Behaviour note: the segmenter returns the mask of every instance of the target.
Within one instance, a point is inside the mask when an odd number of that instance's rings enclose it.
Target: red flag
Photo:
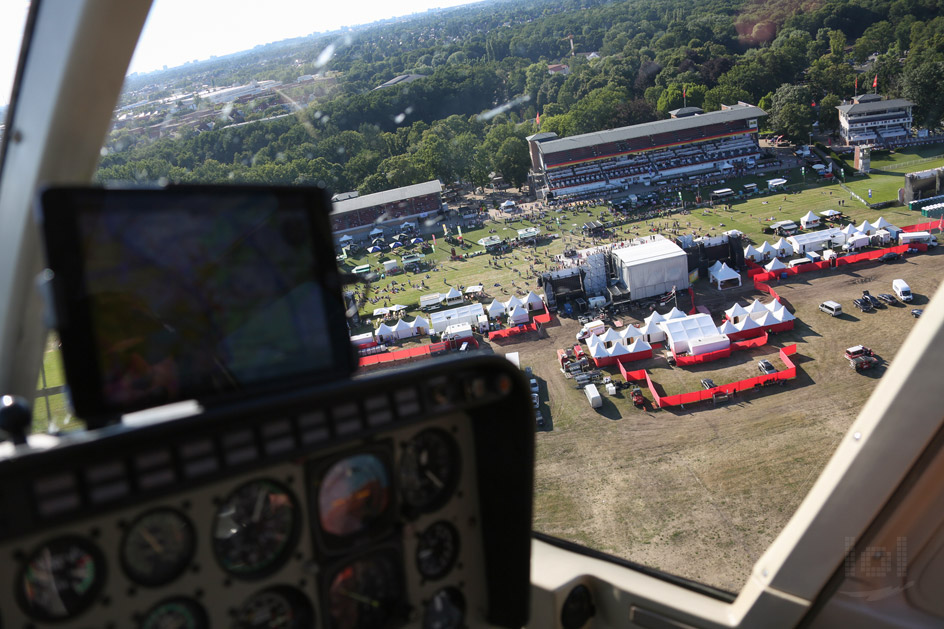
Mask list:
[[[687,96],[687,87],[683,86],[683,98],[686,98]]]
[[[855,92],[857,95],[857,85],[858,79],[856,76],[855,81]]]
[[[816,107],[816,105],[815,101],[811,103],[811,107]]]
[[[876,74],[873,81],[873,88],[877,88],[877,74]]]
[[[539,126],[540,126],[540,113],[538,112],[536,116],[536,125]]]

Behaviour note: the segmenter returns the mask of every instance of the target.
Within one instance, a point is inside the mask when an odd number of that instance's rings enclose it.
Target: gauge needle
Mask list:
[[[428,469],[424,471],[425,476],[431,480],[438,488],[443,488],[444,484],[433,472]]]
[[[380,605],[379,601],[374,600],[360,594],[339,588],[338,593],[360,603],[368,605],[377,609]]]
[[[263,489],[258,492],[252,519],[253,522],[256,523],[260,520],[262,513],[265,501],[267,494],[266,490]]]
[[[145,529],[140,529],[140,535],[155,552],[161,555],[164,551],[163,547],[157,539],[150,532]]]

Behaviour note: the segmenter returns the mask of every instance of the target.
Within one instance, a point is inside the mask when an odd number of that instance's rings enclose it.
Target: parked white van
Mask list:
[[[902,279],[894,279],[892,285],[892,287],[895,294],[901,301],[906,302],[912,301],[912,294],[909,285]]]
[[[576,335],[576,339],[579,341],[587,338],[592,335],[601,335],[605,330],[605,324],[599,320],[587,322]]]
[[[829,314],[832,316],[837,316],[842,314],[842,309],[841,305],[837,302],[833,301],[825,301],[818,306],[820,310]]]

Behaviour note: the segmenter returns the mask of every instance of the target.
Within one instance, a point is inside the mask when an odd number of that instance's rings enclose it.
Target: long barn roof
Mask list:
[[[727,109],[688,117],[662,120],[609,130],[584,134],[543,142],[538,145],[542,154],[550,154],[604,144],[681,131],[716,124],[744,120],[766,116],[766,112],[756,106],[748,105],[735,105]]]

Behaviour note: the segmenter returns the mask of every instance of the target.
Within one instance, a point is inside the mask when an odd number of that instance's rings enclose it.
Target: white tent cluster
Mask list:
[[[757,298],[746,307],[736,303],[725,312],[726,320],[719,330],[724,333],[728,333],[772,325],[795,319],[794,317],[779,300],[774,300],[766,304],[762,303]]]
[[[488,316],[494,320],[503,315],[507,315],[512,323],[528,322],[528,312],[544,308],[544,302],[542,298],[531,290],[523,300],[514,295],[505,302],[501,302],[494,298],[487,308]]]
[[[709,270],[709,279],[711,283],[715,283],[720,290],[723,282],[737,281],[737,286],[741,286],[741,278],[740,274],[725,263],[720,261],[716,261]]]
[[[651,345],[643,338],[640,328],[629,326],[623,330],[618,332],[612,328],[608,328],[602,335],[591,335],[587,340],[590,356],[594,358],[603,358],[609,356],[618,356],[637,353],[652,349]]]
[[[453,309],[435,312],[430,315],[430,323],[432,328],[435,333],[440,334],[446,330],[450,325],[459,324],[471,324],[474,328],[478,326],[479,316],[484,315],[484,307],[478,303],[458,307]]]
[[[882,217],[874,223],[865,220],[857,227],[851,224],[840,229],[835,227],[818,231],[810,231],[787,238],[780,237],[773,245],[766,241],[756,247],[749,243],[744,249],[744,257],[758,263],[765,263],[765,268],[777,258],[786,258],[809,251],[818,251],[824,247],[851,244],[850,248],[856,248],[869,244],[873,236],[878,236],[880,242],[884,244],[896,239],[901,230]],[[821,218],[810,211],[799,220],[804,230],[810,230],[821,225]],[[823,217],[831,217],[841,214],[833,209],[819,213]],[[774,264],[773,271],[782,268],[779,264]]]
[[[387,343],[402,339],[418,336],[422,336],[429,333],[430,327],[426,319],[422,317],[416,317],[413,321],[409,323],[400,318],[395,324],[389,325],[383,322],[374,333],[377,343]]]

